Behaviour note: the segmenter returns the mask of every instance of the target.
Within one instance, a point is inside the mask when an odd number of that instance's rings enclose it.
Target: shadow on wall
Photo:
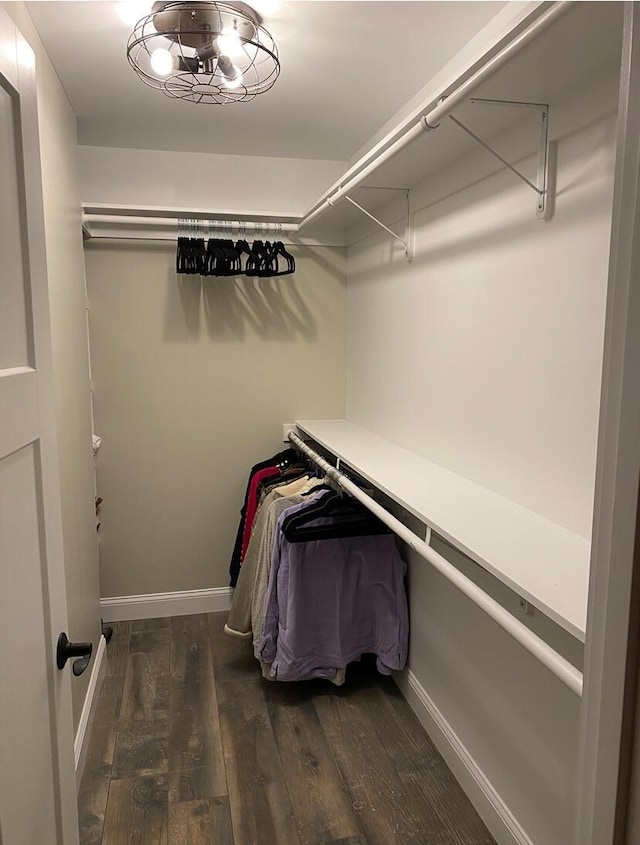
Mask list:
[[[410,265],[398,258],[399,251],[392,241],[387,241],[386,261],[381,263],[379,254],[372,252],[369,260],[363,255],[357,272],[351,275],[352,280],[372,282],[388,273],[388,264],[395,260],[404,272],[458,259],[463,254],[503,250],[507,246],[532,236],[543,237],[545,228],[552,221],[556,229],[564,225],[573,227],[602,214],[603,200],[610,191],[610,184],[602,174],[587,184],[585,179],[574,177],[557,191],[552,202],[551,221],[536,220],[532,196],[520,192],[521,198],[505,212],[506,205],[514,191],[511,174],[494,173],[424,205],[413,212],[414,225],[421,239]],[[494,181],[491,192],[491,207],[483,213],[482,208],[486,206],[485,184],[491,177]],[[373,232],[357,242],[362,245],[375,239],[384,243],[385,234]],[[553,205],[558,197],[562,198],[562,215],[558,216]],[[549,153],[554,158],[558,153],[552,144]],[[400,225],[400,221],[395,221],[391,225]]]
[[[447,169],[440,177],[414,191],[412,198],[413,222],[420,239],[411,266],[399,260],[400,251],[391,241],[387,241],[386,263],[397,261],[400,266],[418,268],[422,265],[455,260],[464,252],[499,251],[511,242],[517,242],[534,234],[540,236],[550,223],[556,228],[566,224],[573,227],[602,213],[602,204],[611,194],[612,175],[610,171],[615,141],[615,112],[608,110],[596,118],[580,121],[578,125],[558,133],[549,146],[550,212],[548,221],[537,220],[535,216],[535,198],[532,190],[520,185],[515,177],[484,154],[471,154],[454,173]],[[373,281],[382,270],[387,271],[378,254],[372,254],[370,264],[361,264],[353,279]],[[534,179],[536,162],[530,154],[507,156],[522,172]],[[382,243],[386,236],[374,229],[357,240],[357,244],[370,242],[375,237]],[[403,226],[404,217],[396,216],[384,221],[393,228]],[[558,181],[558,143],[563,144],[561,173]],[[561,217],[556,217],[555,201],[560,200]]]
[[[302,295],[295,275],[280,278],[236,277],[223,278],[176,275],[172,268],[167,274],[165,337],[168,341],[185,342],[197,340],[205,329],[211,338],[220,341],[240,341],[250,332],[263,340],[292,341],[298,336],[310,342],[317,341],[317,325]]]

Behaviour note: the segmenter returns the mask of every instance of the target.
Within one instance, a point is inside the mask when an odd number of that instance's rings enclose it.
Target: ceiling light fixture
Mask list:
[[[127,59],[144,83],[161,90],[168,96],[193,102],[221,104],[250,100],[272,88],[281,70],[275,41],[262,25],[262,19],[254,9],[242,2],[222,3],[211,0],[172,2],[155,2],[151,12],[137,22],[127,44]]]

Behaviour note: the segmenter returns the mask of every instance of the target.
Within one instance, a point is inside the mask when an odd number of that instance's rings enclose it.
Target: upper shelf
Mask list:
[[[590,541],[432,462],[406,450],[345,420],[296,421],[298,429],[350,466],[356,472],[517,593],[571,634],[584,642],[585,636],[590,554]]]
[[[589,90],[595,77],[603,73],[619,74],[621,58],[623,3],[577,2],[544,31],[525,46],[474,91],[472,97],[548,104],[550,108],[550,125],[551,141],[562,136],[566,116],[553,107],[565,103],[572,92]],[[437,129],[424,133],[374,170],[362,183],[362,187],[377,186],[414,188],[481,148],[446,117]],[[499,151],[504,148],[502,138],[517,127],[530,124],[529,145],[518,152],[526,156],[536,154],[538,137],[534,116],[521,110],[475,105],[467,99],[453,113]],[[362,220],[361,214],[344,202],[338,202],[319,219],[335,227],[348,229]],[[389,193],[355,189],[354,196],[370,210],[376,212],[384,207],[392,197]],[[485,152],[488,172],[502,168]],[[429,104],[425,104],[425,114],[438,103],[438,97]],[[327,193],[331,195],[344,180],[339,180]],[[614,96],[610,104],[611,111],[615,113],[617,102]]]

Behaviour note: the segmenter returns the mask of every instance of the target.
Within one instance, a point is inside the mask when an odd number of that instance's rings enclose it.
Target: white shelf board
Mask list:
[[[345,420],[295,421],[299,431],[307,435],[412,514],[574,636],[584,643],[585,635],[591,541],[430,461]]]

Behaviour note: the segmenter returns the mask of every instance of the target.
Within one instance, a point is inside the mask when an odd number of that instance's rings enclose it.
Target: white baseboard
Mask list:
[[[205,613],[228,611],[231,603],[232,587],[207,589],[103,598],[100,603],[102,615],[105,622],[113,622]]]
[[[104,657],[106,648],[106,642],[105,637],[101,635],[94,658],[88,686],[74,742],[76,781],[78,787],[82,776],[86,754],[86,743],[95,710],[96,694],[99,690],[102,677]]]
[[[411,670],[394,674],[396,682],[411,707],[498,844],[499,845],[533,845],[530,839],[463,743]]]

